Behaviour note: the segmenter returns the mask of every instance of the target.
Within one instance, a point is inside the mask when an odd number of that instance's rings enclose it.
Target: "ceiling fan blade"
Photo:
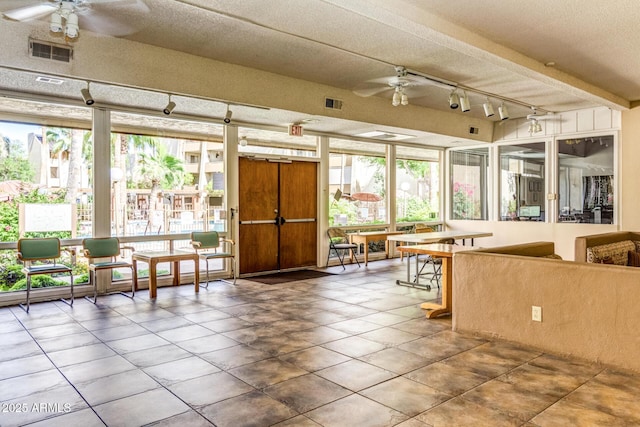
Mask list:
[[[94,8],[103,6],[111,8],[117,7],[136,8],[140,11],[148,12],[149,10],[148,6],[144,2],[143,0],[78,0],[79,6],[90,6]]]
[[[27,6],[3,12],[3,15],[7,18],[17,21],[27,21],[40,18],[52,13],[56,8],[56,4],[39,4],[37,5]]]
[[[79,18],[80,28],[99,34],[115,36],[123,36],[137,32],[140,28],[143,21],[141,17],[149,11],[148,6],[141,0],[102,0],[98,2],[92,0],[91,7],[78,12]]]
[[[376,95],[382,93],[386,91],[392,91],[393,89],[391,86],[378,84],[376,85],[367,86],[363,85],[359,85],[359,87],[353,90],[354,94],[363,97],[368,97]]]
[[[352,91],[357,95],[364,97],[372,96],[383,92],[387,90],[392,90],[396,87],[404,87],[405,91],[410,90],[417,93],[416,88],[433,85],[435,83],[419,76],[409,75],[405,76],[392,76],[373,79],[368,80],[356,86],[356,88]]]

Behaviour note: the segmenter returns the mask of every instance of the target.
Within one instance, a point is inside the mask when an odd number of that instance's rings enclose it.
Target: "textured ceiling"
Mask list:
[[[627,109],[632,101],[640,99],[640,37],[634,27],[640,20],[640,9],[636,0],[612,0],[605,4],[591,0],[538,0],[534,2],[493,0],[282,0],[143,0],[149,11],[130,1],[97,3],[81,17],[80,29],[115,33],[122,28],[136,31],[122,38],[348,90],[353,90],[377,80],[381,90],[376,95],[391,99],[393,89],[385,85],[386,78],[395,76],[394,65],[403,65],[417,74],[446,82],[450,85],[429,84],[430,79],[410,88],[410,104],[450,111],[447,100],[451,85],[468,89],[473,109],[469,113],[455,112],[485,119],[480,105],[489,97],[495,103],[506,100],[512,118],[525,117],[533,106],[546,111],[559,112],[605,105],[617,109]],[[350,135],[381,127],[356,123],[346,124],[336,119],[324,121],[318,131]],[[292,113],[273,110],[254,111],[250,121],[278,124],[291,122]],[[140,104],[158,105],[157,93],[145,98],[118,88],[118,100]],[[42,2],[35,0],[0,0],[0,11]],[[449,140],[432,136],[431,144],[446,146]],[[211,105],[202,105],[189,113],[199,114],[198,109],[211,111]],[[5,83],[21,80],[14,75],[4,75]],[[28,25],[46,25],[46,18],[39,23],[31,21]]]

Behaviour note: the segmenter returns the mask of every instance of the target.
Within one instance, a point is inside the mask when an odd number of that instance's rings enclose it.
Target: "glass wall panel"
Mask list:
[[[90,128],[91,109],[20,100],[21,105],[27,104],[33,111],[49,111],[52,116],[45,122],[37,118],[23,117],[21,122],[0,121],[0,242],[15,242],[21,237],[53,237],[66,238],[91,236],[92,200],[91,166],[93,161]],[[0,251],[0,292],[20,291],[26,289],[26,279],[14,250]],[[46,287],[69,286],[69,276],[35,275],[31,285],[35,288]],[[64,252],[58,262],[74,267],[75,283],[86,283],[83,266],[73,263],[70,252]],[[2,105],[10,111],[13,100],[5,99]],[[86,122],[86,129],[80,128],[82,122]]]
[[[515,220],[538,221],[544,221],[545,217],[545,142],[503,146],[499,147],[500,163],[500,210],[501,220],[511,221]]]
[[[224,184],[222,126],[208,123],[144,116],[119,112],[112,114],[112,160],[111,167],[112,205],[111,222],[113,235],[173,234],[207,230],[226,231],[224,196]],[[135,128],[135,134],[129,131]]]
[[[435,150],[422,150],[413,148],[409,150],[404,147],[398,147],[396,154],[396,184],[397,210],[396,217],[398,222],[434,221],[439,220],[440,204],[440,183],[439,152]]]
[[[615,216],[614,207],[614,149],[613,136],[601,136],[558,140],[559,173],[558,177],[559,211],[559,221],[566,222],[613,224]]]
[[[330,226],[360,225],[382,223],[387,223],[385,184],[386,180],[386,161],[385,148],[384,144],[366,143],[344,140],[330,139],[330,148],[329,167],[330,205],[329,220]]]
[[[16,241],[20,235],[27,237],[56,236],[62,238],[91,236],[92,196],[91,179],[90,175],[92,160],[91,135],[88,130],[68,127],[60,127],[4,122],[0,122],[0,135],[2,142],[0,149],[0,216],[3,222],[0,232],[0,241]],[[69,221],[61,217],[59,221],[55,221],[55,212],[60,211],[61,215],[64,208],[46,209],[49,204],[68,204],[71,218]],[[31,220],[22,222],[23,230],[19,229],[19,204],[27,206],[23,211]]]
[[[487,200],[488,152],[488,148],[475,148],[477,149],[456,150],[451,152],[450,161],[451,186],[450,191],[451,197],[450,201],[451,219],[482,220],[486,220],[488,215]]]

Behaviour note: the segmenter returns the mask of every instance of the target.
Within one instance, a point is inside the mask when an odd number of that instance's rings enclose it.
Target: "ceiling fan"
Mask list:
[[[78,37],[80,28],[100,34],[119,36],[130,34],[138,30],[135,23],[140,21],[135,18],[138,14],[149,12],[149,7],[141,0],[30,0],[18,2],[14,0],[0,0],[0,8],[9,9],[1,13],[6,19],[23,22],[49,17],[49,25],[52,32],[62,34],[71,40]],[[23,6],[15,8],[10,7],[18,4]]]
[[[377,95],[387,91],[393,91],[392,100],[392,105],[396,106],[409,104],[409,96],[418,97],[423,96],[427,93],[424,88],[433,85],[444,87],[448,89],[455,88],[455,85],[437,81],[411,72],[402,66],[394,66],[396,72],[395,76],[379,78],[368,80],[358,85],[353,91],[357,96],[367,97]]]

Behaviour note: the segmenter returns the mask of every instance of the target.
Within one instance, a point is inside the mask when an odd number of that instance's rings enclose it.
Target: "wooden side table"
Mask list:
[[[195,292],[199,293],[199,259],[196,253],[176,251],[140,251],[132,253],[132,261],[134,272],[137,278],[137,262],[140,261],[147,263],[149,266],[149,298],[157,298],[157,264],[163,262],[173,262],[173,286],[179,285],[180,269],[180,261],[186,260],[190,260],[194,262],[195,288]]]

